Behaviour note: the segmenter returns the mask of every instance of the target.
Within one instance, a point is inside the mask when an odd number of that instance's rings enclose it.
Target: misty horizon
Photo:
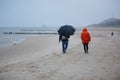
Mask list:
[[[54,0],[0,0],[0,27],[59,27],[66,24],[71,25],[78,27],[81,26],[85,26],[99,23],[107,19],[112,18],[116,18],[120,19],[120,8],[119,10],[120,4],[119,6],[120,2],[119,0],[89,0],[91,1],[85,0],[70,0],[72,1],[66,0],[62,0],[58,1]]]

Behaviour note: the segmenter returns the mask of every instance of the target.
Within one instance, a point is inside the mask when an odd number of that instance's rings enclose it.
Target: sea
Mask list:
[[[57,33],[58,28],[54,27],[0,27],[0,49],[2,47],[6,47],[16,44],[18,44],[24,41],[26,38],[36,36],[45,35],[49,35],[47,34],[52,35],[56,35]]]

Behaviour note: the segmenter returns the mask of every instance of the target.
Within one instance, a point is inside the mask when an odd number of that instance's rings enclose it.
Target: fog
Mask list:
[[[111,18],[120,18],[120,0],[0,0],[0,27],[40,27],[44,25],[44,26],[53,27],[58,27],[65,24],[69,24],[75,26],[85,26],[91,24],[98,23],[106,19]]]

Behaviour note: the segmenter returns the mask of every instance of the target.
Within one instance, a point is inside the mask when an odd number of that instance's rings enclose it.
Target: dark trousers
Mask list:
[[[68,41],[62,41],[62,47],[63,53],[66,53],[66,50],[68,46]]]
[[[84,51],[86,53],[88,53],[88,43],[83,43]]]

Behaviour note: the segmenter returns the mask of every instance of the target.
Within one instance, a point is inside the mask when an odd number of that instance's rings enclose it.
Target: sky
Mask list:
[[[59,26],[67,24],[75,26],[86,26],[91,24],[95,24],[100,22],[106,19],[111,18],[120,18],[120,0],[0,0],[0,27],[39,27],[43,26],[54,27],[59,27]]]

